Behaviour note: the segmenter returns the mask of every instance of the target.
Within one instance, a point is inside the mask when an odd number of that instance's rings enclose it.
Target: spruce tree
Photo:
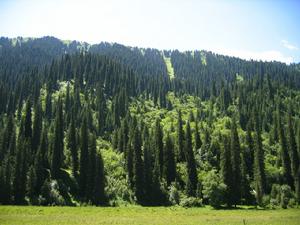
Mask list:
[[[133,139],[133,144],[132,142],[134,153],[133,167],[134,171],[134,185],[135,195],[137,199],[138,202],[141,203],[143,202],[144,194],[144,180],[142,155],[141,142],[140,132],[138,128],[136,126]]]
[[[89,136],[88,134],[89,132],[87,126],[87,118],[85,114],[85,116],[81,126],[80,133],[80,160],[79,181],[80,197],[84,199],[86,194],[86,190],[88,171],[88,154],[89,156],[88,149],[89,142],[88,138]]]
[[[265,193],[265,176],[264,155],[264,151],[263,149],[261,136],[257,115],[258,114],[254,113],[255,125],[254,123],[255,128],[254,143],[254,163],[253,168],[254,178],[254,183],[255,191],[256,201],[259,206],[262,206],[262,200],[263,196]]]
[[[226,136],[224,136],[220,139],[222,139],[222,145],[220,159],[220,163],[221,173],[222,179],[224,183],[227,187],[225,195],[225,201],[228,207],[231,207],[233,203],[232,196],[234,194],[232,189],[233,183],[233,178],[231,160],[231,154],[230,141],[228,137]]]
[[[104,166],[102,157],[100,153],[99,152],[96,156],[95,167],[95,176],[93,196],[93,203],[96,205],[101,205],[105,204],[106,200],[105,193],[105,181]]]
[[[231,128],[231,140],[230,144],[231,154],[232,176],[233,176],[232,181],[232,192],[235,194],[231,196],[234,198],[232,200],[234,201],[232,202],[235,206],[240,203],[241,193],[241,163],[240,152],[241,154],[239,139],[235,119],[232,119]]]
[[[88,200],[92,200],[93,198],[93,190],[95,186],[95,181],[96,163],[96,138],[95,134],[91,134],[90,136],[89,147],[88,166],[87,177],[86,192],[86,196]]]
[[[157,158],[159,159],[159,168],[160,166],[159,174],[160,178],[162,178],[163,172],[164,162],[164,158],[163,141],[163,131],[160,124],[160,119],[156,119],[155,128],[155,146]]]
[[[64,145],[64,141],[63,122],[63,116],[61,99],[59,98],[57,105],[56,115],[54,127],[54,140],[52,153],[51,168],[51,174],[53,179],[58,179],[60,174],[60,169],[62,165],[63,157]]]
[[[170,186],[171,182],[175,181],[176,175],[176,166],[174,150],[174,146],[171,138],[168,132],[166,139],[165,146],[165,155],[164,160],[165,158],[164,168],[164,172],[167,183],[168,186],[169,184]]]
[[[177,130],[177,161],[183,161],[185,160],[184,145],[184,138],[183,123],[181,113],[181,111],[178,111],[178,115]]]
[[[42,128],[42,111],[39,99],[35,105],[34,110],[33,131],[32,138],[32,146],[33,154],[37,154],[36,153],[38,149],[39,143],[40,145],[40,140]]]
[[[282,165],[283,171],[283,175],[284,183],[288,184],[291,187],[293,187],[293,180],[291,168],[291,162],[288,150],[288,145],[286,137],[283,126],[281,120],[280,110],[278,106],[277,111],[277,120],[279,132],[280,148]]]
[[[291,171],[294,179],[294,183],[295,191],[298,191],[299,193],[299,179],[298,175],[299,165],[299,156],[297,150],[297,146],[295,136],[295,134],[292,121],[292,110],[290,105],[288,116],[288,141],[289,153],[291,161]]]
[[[76,136],[76,132],[74,120],[73,116],[71,116],[71,120],[68,133],[68,147],[71,153],[72,175],[75,177],[77,177],[78,173],[78,152]]]
[[[185,159],[186,157],[187,165],[187,170],[188,174],[187,178],[186,191],[188,196],[195,196],[198,182],[196,166],[193,149],[192,146],[192,141],[190,125],[189,121],[188,121],[186,126],[185,147],[184,151],[186,154]]]

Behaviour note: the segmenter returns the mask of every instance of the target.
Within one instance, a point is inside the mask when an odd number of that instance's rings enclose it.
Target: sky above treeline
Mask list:
[[[65,40],[73,40],[84,41],[92,44],[103,41],[120,43],[125,45],[163,49],[196,50],[207,50],[222,54],[248,59],[265,60],[270,61],[274,60],[289,63],[300,62],[300,0],[294,0],[209,0],[205,1],[197,0],[153,0],[149,1],[143,0],[82,0],[0,0],[0,36],[11,37],[32,37],[53,36]]]

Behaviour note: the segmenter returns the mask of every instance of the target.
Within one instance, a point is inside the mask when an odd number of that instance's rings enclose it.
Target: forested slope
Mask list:
[[[209,204],[215,207],[229,207],[241,204],[246,204],[275,207],[292,207],[300,201],[300,169],[299,165],[300,145],[300,77],[299,64],[288,65],[277,62],[266,62],[248,61],[204,51],[194,51],[186,52],[133,48],[117,44],[102,43],[98,45],[75,42],[63,42],[51,36],[39,39],[0,39],[0,203],[7,204],[76,205],[80,204],[111,205],[133,204],[150,205],[169,205],[198,206]],[[170,60],[174,75],[169,78],[166,57]]]

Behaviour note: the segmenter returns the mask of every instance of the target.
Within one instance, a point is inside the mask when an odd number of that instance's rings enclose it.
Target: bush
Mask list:
[[[215,208],[220,208],[223,203],[224,205],[224,200],[227,187],[222,181],[221,177],[217,174],[216,170],[212,170],[210,171],[209,171],[204,179],[203,184],[203,192],[204,196],[203,197],[208,199],[211,206]]]
[[[281,188],[281,203],[280,203],[282,208],[286,209],[289,204],[290,199],[293,197],[292,192],[290,186],[286,185],[282,185]]]
[[[182,198],[180,202],[180,206],[185,207],[201,207],[203,206],[202,201],[202,199],[200,199],[193,197],[185,197],[183,198]]]
[[[44,183],[41,190],[42,195],[40,199],[42,205],[59,205],[61,206],[66,205],[66,202],[62,195],[60,194],[58,182],[55,180],[53,180],[47,179]]]
[[[169,200],[172,205],[178,205],[180,202],[180,192],[178,191],[178,187],[177,183],[172,183],[170,187],[169,188]]]

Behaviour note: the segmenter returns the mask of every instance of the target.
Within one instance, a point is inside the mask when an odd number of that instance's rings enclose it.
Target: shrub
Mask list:
[[[200,199],[193,197],[185,197],[183,198],[182,198],[180,202],[180,206],[185,207],[201,207],[203,206],[202,201],[202,199]]]
[[[179,189],[178,186],[178,184],[176,183],[172,183],[169,188],[169,200],[172,205],[178,205],[180,202],[180,193],[178,189]]]
[[[216,170],[212,170],[208,172],[206,177],[204,178],[203,185],[203,197],[208,199],[211,206],[215,208],[220,208],[223,203],[224,205],[224,199],[227,187],[222,181],[221,177],[217,174]]]

